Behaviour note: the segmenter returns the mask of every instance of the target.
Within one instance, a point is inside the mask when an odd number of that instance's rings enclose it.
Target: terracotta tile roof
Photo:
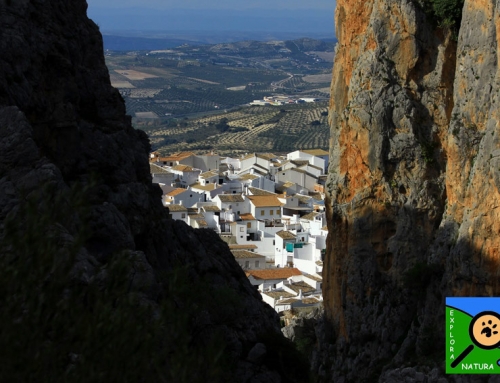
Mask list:
[[[248,190],[252,195],[260,196],[265,195],[276,195],[276,193],[270,192],[259,188],[249,187]]]
[[[239,180],[253,180],[258,178],[260,177],[254,174],[245,174],[240,177],[239,176]]]
[[[183,192],[187,191],[187,189],[179,188],[177,188],[167,193],[166,192],[166,196],[168,196],[173,197],[182,193]]]
[[[326,151],[322,149],[311,149],[309,150],[302,150],[302,152],[315,156],[323,156],[328,155],[330,154]]]
[[[277,268],[275,269],[251,270],[247,270],[245,274],[253,276],[256,279],[266,280],[277,279],[286,279],[292,276],[302,275],[300,271],[296,268]]]
[[[270,291],[261,293],[262,295],[266,295],[275,299],[280,299],[282,296],[283,298],[284,299],[294,297],[295,295],[285,291]]]
[[[202,185],[198,183],[193,183],[195,184],[190,185],[191,188],[205,191],[211,191],[217,188],[217,186],[214,182],[213,184]]]
[[[234,244],[230,244],[229,247],[230,250],[243,249],[257,249],[257,246],[254,244],[246,244],[240,245]]]
[[[270,161],[271,160],[277,158],[277,157],[275,154],[271,153],[252,153],[247,155],[240,160],[244,160],[249,159],[255,157],[256,157]]]
[[[321,230],[326,231],[328,231],[328,226],[326,225],[322,227]]]
[[[241,161],[255,157],[255,153],[251,153],[253,154],[249,154],[241,158]]]
[[[240,172],[239,174],[246,174],[244,173],[250,170],[248,169],[253,169],[253,173],[257,174],[261,176],[265,176],[268,174],[268,170],[256,164],[255,164],[251,167]]]
[[[210,178],[216,176],[218,176],[219,173],[215,171],[208,171],[206,172],[202,173],[198,176],[200,177],[205,178]]]
[[[299,218],[302,220],[310,220],[310,221],[314,220],[314,218],[318,215],[320,214],[316,212],[312,212],[310,213],[305,215]]]
[[[275,154],[271,153],[257,153],[256,156],[263,159],[271,160],[277,158],[277,156]]]
[[[181,205],[175,204],[171,204],[166,206],[168,207],[170,212],[187,212],[187,208]]]
[[[150,163],[150,173],[153,174],[171,174],[171,172],[164,168],[153,163]]]
[[[241,221],[242,220],[256,220],[256,218],[250,213],[243,213],[245,214],[240,214]]]
[[[294,234],[289,231],[286,231],[283,230],[279,231],[275,234],[284,239],[294,239],[297,237]]]
[[[195,172],[199,170],[196,170],[190,166],[186,165],[180,165],[182,164],[174,166],[171,169],[173,170],[185,172]]]
[[[246,196],[255,207],[280,207],[284,204],[280,202],[277,195],[276,194],[272,195],[264,195]]]
[[[309,161],[307,160],[291,160],[290,162],[295,165],[300,167],[301,166],[308,165],[309,163]]]
[[[304,274],[304,276],[309,278],[313,280],[318,282],[322,282],[322,277],[316,275],[308,274]]]
[[[238,173],[242,175],[246,173],[246,172],[250,172],[251,169],[253,169],[254,174],[255,172],[260,174],[265,175],[268,173],[268,168],[256,163],[253,164],[246,168],[241,170],[241,171]]]
[[[196,219],[196,221],[200,227],[206,227],[208,226],[207,222],[203,219]]]
[[[178,161],[195,155],[195,153],[191,152],[178,152],[166,157],[162,158],[162,160]]]
[[[231,250],[232,253],[234,257],[238,259],[249,258],[264,258],[266,257],[257,253],[246,250]]]
[[[323,266],[323,262],[321,261],[317,261],[314,263],[318,266]]]
[[[244,202],[244,199],[242,195],[238,194],[219,194],[216,196],[218,196],[221,202]]]
[[[302,293],[307,293],[314,292],[316,289],[304,282],[294,282],[286,286],[298,294],[299,294],[300,290],[302,290]]]
[[[296,302],[300,300],[296,298],[290,298],[288,299],[284,299],[280,301],[276,302],[276,305],[282,305],[291,304]]]
[[[205,218],[203,214],[188,212],[189,218],[192,219],[196,220]]]
[[[171,155],[165,156],[167,157],[155,156],[154,158],[150,158],[150,162],[177,162],[182,160],[191,156],[194,156],[195,154],[191,152],[181,152],[179,153],[175,153]]]

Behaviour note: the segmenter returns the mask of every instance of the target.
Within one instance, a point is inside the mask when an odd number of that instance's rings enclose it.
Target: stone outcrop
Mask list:
[[[18,250],[6,235],[6,222],[17,222],[21,230],[27,218],[20,213],[28,201],[38,206],[56,204],[51,211],[59,211],[67,218],[64,223],[54,216],[47,235],[58,240],[62,250],[75,243],[84,231],[83,242],[78,248],[72,273],[73,283],[79,286],[100,286],[108,292],[107,264],[121,254],[134,261],[128,270],[128,292],[154,311],[154,320],[162,320],[162,304],[166,301],[180,313],[189,312],[187,328],[193,330],[184,339],[191,339],[190,344],[164,344],[154,351],[169,350],[162,358],[164,371],[170,369],[169,358],[183,350],[193,355],[198,345],[215,334],[223,339],[223,353],[232,366],[221,373],[230,382],[278,382],[287,375],[282,365],[274,364],[269,354],[279,352],[271,339],[282,338],[276,314],[252,287],[226,245],[211,230],[195,230],[180,222],[171,220],[162,206],[160,189],[151,183],[148,161],[149,144],[145,133],[133,129],[119,93],[111,87],[103,56],[102,39],[97,26],[87,18],[85,1],[0,0],[0,237],[3,250],[17,254]],[[187,375],[176,377],[176,381],[207,381],[209,366],[183,366]],[[85,213],[69,204],[62,204],[75,189],[84,191]],[[180,286],[169,287],[170,279],[180,269],[185,275]],[[69,366],[75,366],[81,358],[73,350],[69,355]],[[60,199],[47,201],[45,191],[50,189]],[[192,293],[176,296],[175,291],[183,289]],[[30,294],[43,296],[43,288]],[[161,325],[167,329],[172,325],[167,321]],[[129,361],[123,360],[123,368],[127,370]],[[24,312],[23,318],[32,313]],[[53,336],[53,328],[47,340]]]
[[[494,296],[500,294],[499,263],[500,238],[498,214],[500,165],[499,157],[499,60],[500,4],[493,0],[479,1],[465,0],[458,38],[430,15],[425,6],[431,2],[412,0],[337,0],[336,16],[338,44],[334,64],[330,110],[331,128],[331,162],[327,184],[329,227],[328,252],[325,262],[323,292],[325,303],[326,326],[320,346],[323,357],[317,365],[325,381],[399,381],[406,378],[421,381],[421,373],[432,381],[438,381],[444,366],[444,301],[446,296]]]

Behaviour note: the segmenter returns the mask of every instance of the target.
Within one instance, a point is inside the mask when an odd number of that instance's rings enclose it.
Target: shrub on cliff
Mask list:
[[[458,32],[460,27],[464,2],[464,0],[417,0],[417,2],[431,19],[435,21],[439,27],[450,30],[454,39],[458,39]]]

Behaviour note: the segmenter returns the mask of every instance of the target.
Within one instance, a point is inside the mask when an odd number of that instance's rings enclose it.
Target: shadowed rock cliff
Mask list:
[[[141,371],[133,371],[138,356],[152,339],[156,342],[142,379],[157,381],[206,381],[277,382],[286,377],[291,381],[300,381],[301,375],[275,358],[290,347],[281,336],[276,314],[252,287],[224,243],[210,230],[193,230],[183,223],[170,220],[162,206],[160,188],[151,184],[148,161],[149,144],[145,133],[133,129],[119,93],[111,87],[103,56],[102,40],[97,26],[86,17],[86,1],[0,0],[0,248],[2,252],[2,267],[17,275],[15,285],[2,283],[3,326],[9,323],[16,335],[0,337],[3,349],[10,349],[13,356],[2,354],[3,377],[12,381],[70,379],[72,372],[80,370],[106,381],[138,381]],[[130,335],[140,338],[128,357],[119,361],[117,371],[110,371],[105,363],[93,365],[92,358],[105,360],[125,347]],[[115,325],[129,318],[115,318],[115,322],[107,322],[114,310],[127,316],[140,318],[126,331],[108,339]],[[112,265],[124,266],[124,290],[114,291]],[[87,349],[83,346],[92,336],[103,337],[101,348]],[[86,336],[71,332],[71,327],[92,325]],[[55,272],[64,262],[71,262],[69,271],[60,275]],[[129,296],[135,304],[129,311],[119,311]],[[47,292],[46,286],[58,286],[57,275],[69,284]],[[38,265],[25,275],[15,265]],[[19,339],[31,332],[35,334],[25,347]],[[72,196],[76,190],[80,192],[80,208],[76,207]],[[37,261],[46,255],[50,261],[47,267]],[[148,307],[149,316],[140,316],[141,307]],[[144,326],[150,322],[157,326],[152,333]],[[205,352],[198,360],[191,360],[201,350]],[[223,359],[225,368],[212,364]],[[103,313],[107,313],[105,319],[93,321]],[[23,275],[31,281],[23,285]]]
[[[500,240],[498,218],[500,164],[497,160],[499,153],[499,58],[500,4],[495,0],[478,1],[466,0],[457,10],[462,22],[454,28],[431,12],[433,2],[410,0],[338,0],[336,14],[338,44],[334,65],[330,111],[331,125],[331,162],[327,186],[329,225],[328,252],[324,266],[325,336],[320,346],[319,370],[326,381],[419,381],[425,377],[435,382],[444,372],[444,300],[446,296],[495,296],[500,293],[499,258]],[[415,367],[401,372],[403,367]]]

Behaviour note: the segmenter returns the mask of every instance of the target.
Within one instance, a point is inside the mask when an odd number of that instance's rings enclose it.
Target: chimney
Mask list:
[[[302,299],[303,298],[302,293],[302,289],[299,289],[299,292],[298,299]]]

